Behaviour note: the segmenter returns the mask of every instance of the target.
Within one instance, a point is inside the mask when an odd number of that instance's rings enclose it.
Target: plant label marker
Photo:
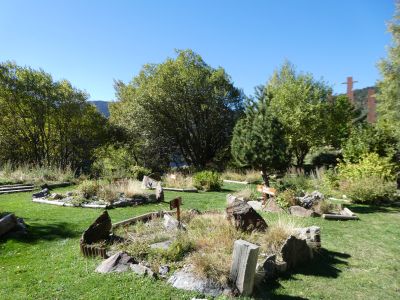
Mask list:
[[[177,219],[179,223],[180,224],[181,224],[180,213],[180,207],[182,204],[182,199],[181,197],[177,197],[169,202],[170,206],[170,210],[177,209]]]

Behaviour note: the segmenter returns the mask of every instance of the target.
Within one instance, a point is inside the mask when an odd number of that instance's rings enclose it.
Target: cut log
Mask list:
[[[337,220],[357,220],[360,219],[356,216],[341,215],[337,214],[324,214],[323,213],[322,218],[326,219]]]
[[[9,214],[0,219],[0,236],[10,231],[15,228],[18,224],[17,218],[16,218],[14,214]]]

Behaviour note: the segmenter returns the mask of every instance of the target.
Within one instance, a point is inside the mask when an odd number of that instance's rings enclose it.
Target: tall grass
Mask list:
[[[178,188],[183,188],[181,189],[188,188],[193,188],[193,180],[192,176],[188,175],[185,175],[181,173],[169,173],[164,176],[162,180],[165,186],[165,187]]]
[[[14,167],[10,163],[6,163],[0,166],[0,183],[7,183],[11,184],[16,183],[26,183],[39,184],[57,182],[64,182],[73,181],[75,177],[75,171],[68,167],[63,169],[58,167],[48,167],[25,164]]]
[[[245,181],[249,183],[257,183],[262,181],[261,175],[259,171],[253,170],[247,170],[244,172],[237,171],[233,170],[228,170],[223,173],[222,172],[222,177],[225,181],[226,180]]]

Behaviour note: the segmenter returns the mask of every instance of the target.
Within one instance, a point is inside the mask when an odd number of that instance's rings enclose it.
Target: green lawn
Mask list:
[[[79,239],[81,234],[101,212],[102,210],[60,207],[35,203],[31,202],[31,193],[0,195],[0,211],[14,212],[18,216],[24,218],[29,227],[30,234],[27,238],[0,240],[0,299],[189,299],[200,295],[171,288],[165,282],[139,277],[132,273],[114,274],[97,274],[93,272],[101,259],[84,259],[79,253]],[[312,264],[282,278],[275,282],[267,282],[255,290],[255,298],[262,299],[400,299],[400,210],[393,208],[378,208],[358,205],[349,207],[360,216],[361,220],[347,222],[294,218],[301,225],[317,225],[321,227],[323,249]],[[225,190],[218,193],[180,193],[166,192],[166,200],[171,199],[177,195],[182,196],[185,209],[194,208],[202,210],[223,209],[225,205],[225,197],[228,192],[243,186],[230,184],[224,186]],[[125,208],[114,209],[109,211],[111,218],[115,222],[150,211],[168,209],[166,204],[159,204]],[[272,221],[280,216],[273,214],[264,214],[265,219]]]

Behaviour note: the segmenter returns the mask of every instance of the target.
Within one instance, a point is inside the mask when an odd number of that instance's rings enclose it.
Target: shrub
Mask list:
[[[222,181],[219,173],[212,171],[202,171],[197,173],[196,173],[193,178],[193,182],[195,187],[202,190],[207,191],[218,191],[221,189],[222,185]]]
[[[363,155],[358,163],[343,162],[338,165],[339,174],[341,180],[347,180],[351,181],[358,180],[363,178],[372,177],[376,178],[377,177],[381,178],[386,181],[395,180],[395,165],[390,162],[390,157],[379,157],[379,155],[375,153],[369,153],[364,155]]]
[[[88,199],[94,196],[96,196],[100,188],[100,186],[98,182],[97,181],[89,180],[84,180],[79,184],[78,189],[79,193],[85,198]]]
[[[133,178],[137,180],[143,180],[143,177],[146,176],[150,175],[151,171],[151,170],[144,167],[138,166],[136,165],[132,167],[131,166],[130,170]]]
[[[352,202],[356,203],[373,204],[377,205],[378,204],[395,200],[396,189],[396,183],[393,181],[386,181],[380,177],[374,176],[367,176],[369,177],[364,177],[357,180],[352,180],[342,181],[340,187],[341,191],[352,200]]]
[[[283,208],[287,208],[291,206],[296,205],[296,193],[295,191],[291,189],[287,189],[277,195],[276,201],[279,206]]]
[[[305,174],[287,174],[282,178],[279,179],[272,183],[272,186],[276,188],[278,192],[282,192],[288,189],[294,191],[296,195],[297,195],[311,188],[311,183],[309,179]]]

